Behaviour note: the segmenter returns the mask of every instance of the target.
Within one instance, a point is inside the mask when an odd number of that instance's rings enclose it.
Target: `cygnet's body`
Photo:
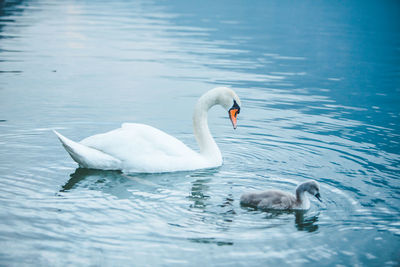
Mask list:
[[[303,183],[298,186],[295,191],[296,195],[278,190],[271,190],[260,192],[252,192],[246,193],[241,196],[240,202],[242,205],[254,207],[260,209],[266,210],[270,209],[277,210],[306,210],[310,208],[310,201],[305,193],[307,192],[312,195],[313,195],[320,201],[319,185],[316,181],[312,180]]]

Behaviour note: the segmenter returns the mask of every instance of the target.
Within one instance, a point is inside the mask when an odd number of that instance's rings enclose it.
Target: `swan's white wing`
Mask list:
[[[70,155],[79,165],[81,167],[98,169],[113,170],[121,168],[121,161],[113,157],[93,148],[88,147],[81,144],[73,141],[65,137],[56,131],[52,131],[57,135],[62,144],[66,150]]]
[[[179,140],[153,127],[144,124],[124,123],[121,128],[105,133],[92,136],[81,141],[80,144],[96,149],[122,161],[125,170],[136,172],[160,172],[182,170],[197,168],[203,168],[209,166],[200,166],[205,164],[204,160],[200,155],[189,148]]]

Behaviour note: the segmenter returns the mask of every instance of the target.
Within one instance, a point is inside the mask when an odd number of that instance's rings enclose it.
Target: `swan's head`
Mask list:
[[[232,89],[225,87],[218,87],[213,89],[212,89],[205,93],[198,101],[195,110],[194,117],[195,119],[199,111],[200,112],[208,111],[208,110],[215,105],[221,105],[228,113],[230,119],[235,130],[237,126],[237,117],[240,112],[241,101],[237,95]]]
[[[317,198],[320,202],[322,202],[320,193],[319,192],[320,188],[318,183],[316,181],[312,180],[303,184],[304,188],[304,191],[306,191]]]
[[[217,103],[221,105],[228,113],[230,119],[235,130],[237,127],[237,117],[240,112],[241,101],[240,100],[236,93],[231,89],[226,87],[219,87],[212,90],[215,90],[218,96],[217,97]]]

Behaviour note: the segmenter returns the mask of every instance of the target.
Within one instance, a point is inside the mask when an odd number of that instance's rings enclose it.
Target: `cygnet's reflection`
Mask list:
[[[300,231],[312,232],[317,231],[319,227],[317,223],[318,223],[319,219],[318,218],[318,214],[316,215],[311,215],[307,216],[308,211],[300,210],[261,210],[263,211],[265,215],[265,219],[276,219],[280,217],[285,215],[294,214],[295,219],[294,223],[297,230]],[[243,206],[241,207],[249,211],[254,211],[258,210],[258,209],[251,207],[241,205]]]
[[[313,232],[319,229],[317,228],[319,227],[317,223],[318,221],[318,215],[308,216],[306,217],[305,215],[306,211],[295,211],[295,225],[297,229],[297,230],[302,231]]]

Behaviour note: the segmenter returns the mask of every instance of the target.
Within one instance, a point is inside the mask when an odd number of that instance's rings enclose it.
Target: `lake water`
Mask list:
[[[400,261],[400,5],[398,1],[175,1],[20,1],[0,2],[0,266],[88,265],[101,266],[201,266],[274,266],[278,264],[297,266],[398,266]],[[198,148],[192,134],[192,110],[197,98],[209,89],[220,85],[233,87],[243,102],[237,130],[233,130],[226,113],[219,107],[209,112],[209,126],[223,154],[224,165],[217,169],[161,174],[136,174],[78,169],[50,129],[56,129],[69,138],[78,141],[88,136],[117,128],[124,122],[140,122],[154,126],[180,139],[193,149]],[[312,199],[310,211],[271,213],[240,207],[239,200],[242,192],[275,188],[290,191],[308,178],[320,182],[323,204]]]

